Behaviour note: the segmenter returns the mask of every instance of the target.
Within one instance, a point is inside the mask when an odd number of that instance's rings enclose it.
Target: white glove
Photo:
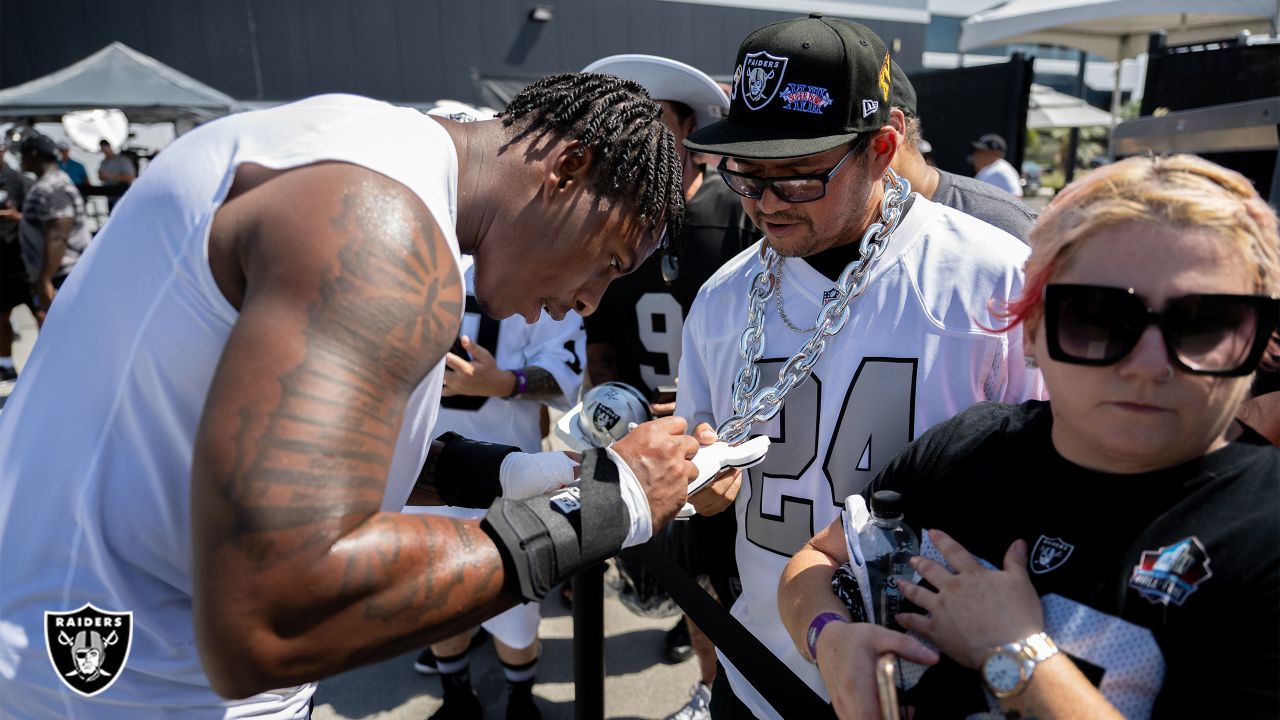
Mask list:
[[[520,500],[547,494],[561,488],[578,484],[573,472],[578,464],[562,452],[554,451],[533,454],[518,452],[511,453],[504,458],[500,467],[499,478],[503,497],[515,500]]]

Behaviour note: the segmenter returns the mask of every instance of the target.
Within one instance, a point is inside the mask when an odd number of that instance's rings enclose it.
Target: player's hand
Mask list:
[[[0,220],[11,222],[17,222],[21,220],[22,216],[20,212],[12,207],[8,206],[0,208]]]
[[[950,572],[942,565],[921,557],[912,558],[913,567],[938,591],[931,591],[913,583],[905,582],[899,584],[905,598],[925,610],[929,615],[903,613],[896,616],[901,625],[930,639],[946,654],[965,667],[978,669],[992,648],[1027,637],[1044,629],[1043,611],[1039,597],[1027,574],[1027,548],[1024,540],[1016,540],[1005,553],[1003,570],[987,570],[953,538],[938,530],[929,530],[931,539],[956,572]]]
[[[709,483],[690,498],[689,502],[698,514],[709,516],[717,514],[732,506],[741,486],[742,474],[736,467],[721,472]],[[716,432],[708,423],[701,423],[696,427],[693,435],[701,445],[710,445],[718,439]]]
[[[513,372],[501,369],[490,352],[464,335],[460,339],[462,346],[472,357],[469,361],[451,352],[446,354],[445,359],[446,364],[442,396],[449,397],[457,395],[493,397],[506,397],[511,394],[515,381]]]
[[[681,417],[667,417],[640,424],[610,447],[623,459],[639,481],[648,499],[652,516],[652,526],[655,533],[674,517],[686,502],[688,485],[697,478],[698,470],[691,460],[698,450],[698,443],[685,433],[687,423]]]
[[[939,661],[938,655],[910,636],[874,624],[831,622],[824,627],[817,641],[818,668],[831,697],[832,705],[838,717],[847,720],[879,720],[882,716],[879,708],[875,666],[878,658],[885,653],[892,653],[902,658],[930,666]]]

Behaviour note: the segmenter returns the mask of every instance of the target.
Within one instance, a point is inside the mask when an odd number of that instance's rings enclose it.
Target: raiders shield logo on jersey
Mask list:
[[[1044,574],[1056,570],[1064,564],[1074,549],[1074,545],[1068,543],[1059,538],[1050,538],[1041,534],[1031,553],[1030,562],[1030,569],[1037,574]]]
[[[45,636],[47,652],[54,670],[68,688],[81,695],[91,697],[104,691],[115,682],[128,659],[132,635],[132,612],[109,612],[100,610],[91,604],[86,604],[77,610],[69,612],[45,612]]]

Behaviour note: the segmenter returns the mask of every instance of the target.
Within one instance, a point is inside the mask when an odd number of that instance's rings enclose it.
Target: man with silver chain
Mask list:
[[[735,551],[744,588],[731,613],[811,687],[826,697],[819,673],[799,656],[779,620],[775,593],[782,568],[812,532],[835,518],[846,496],[857,493],[900,448],[931,426],[980,401],[1019,401],[1044,395],[1039,373],[1023,366],[1020,333],[992,333],[1002,319],[991,310],[1021,290],[1027,247],[1003,231],[921,197],[889,168],[903,131],[903,114],[892,107],[891,60],[880,38],[861,24],[815,16],[772,24],[751,34],[738,50],[729,118],[692,134],[684,144],[694,150],[722,155],[721,176],[743,199],[743,208],[766,238],[725,265],[702,287],[685,323],[677,410],[706,442],[713,430],[732,444],[763,433],[773,440],[765,461],[745,473],[731,472],[689,498],[699,513],[714,514],[732,506],[739,523]],[[723,668],[712,694],[712,718],[787,716],[786,699],[764,698],[722,654]]]

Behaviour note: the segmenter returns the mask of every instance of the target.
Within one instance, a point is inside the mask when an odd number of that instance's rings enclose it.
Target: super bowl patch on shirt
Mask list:
[[[1190,595],[1194,593],[1203,582],[1212,576],[1209,557],[1205,548],[1196,536],[1192,536],[1156,550],[1142,552],[1139,563],[1134,567],[1128,585],[1153,604],[1175,604],[1181,606]]]

